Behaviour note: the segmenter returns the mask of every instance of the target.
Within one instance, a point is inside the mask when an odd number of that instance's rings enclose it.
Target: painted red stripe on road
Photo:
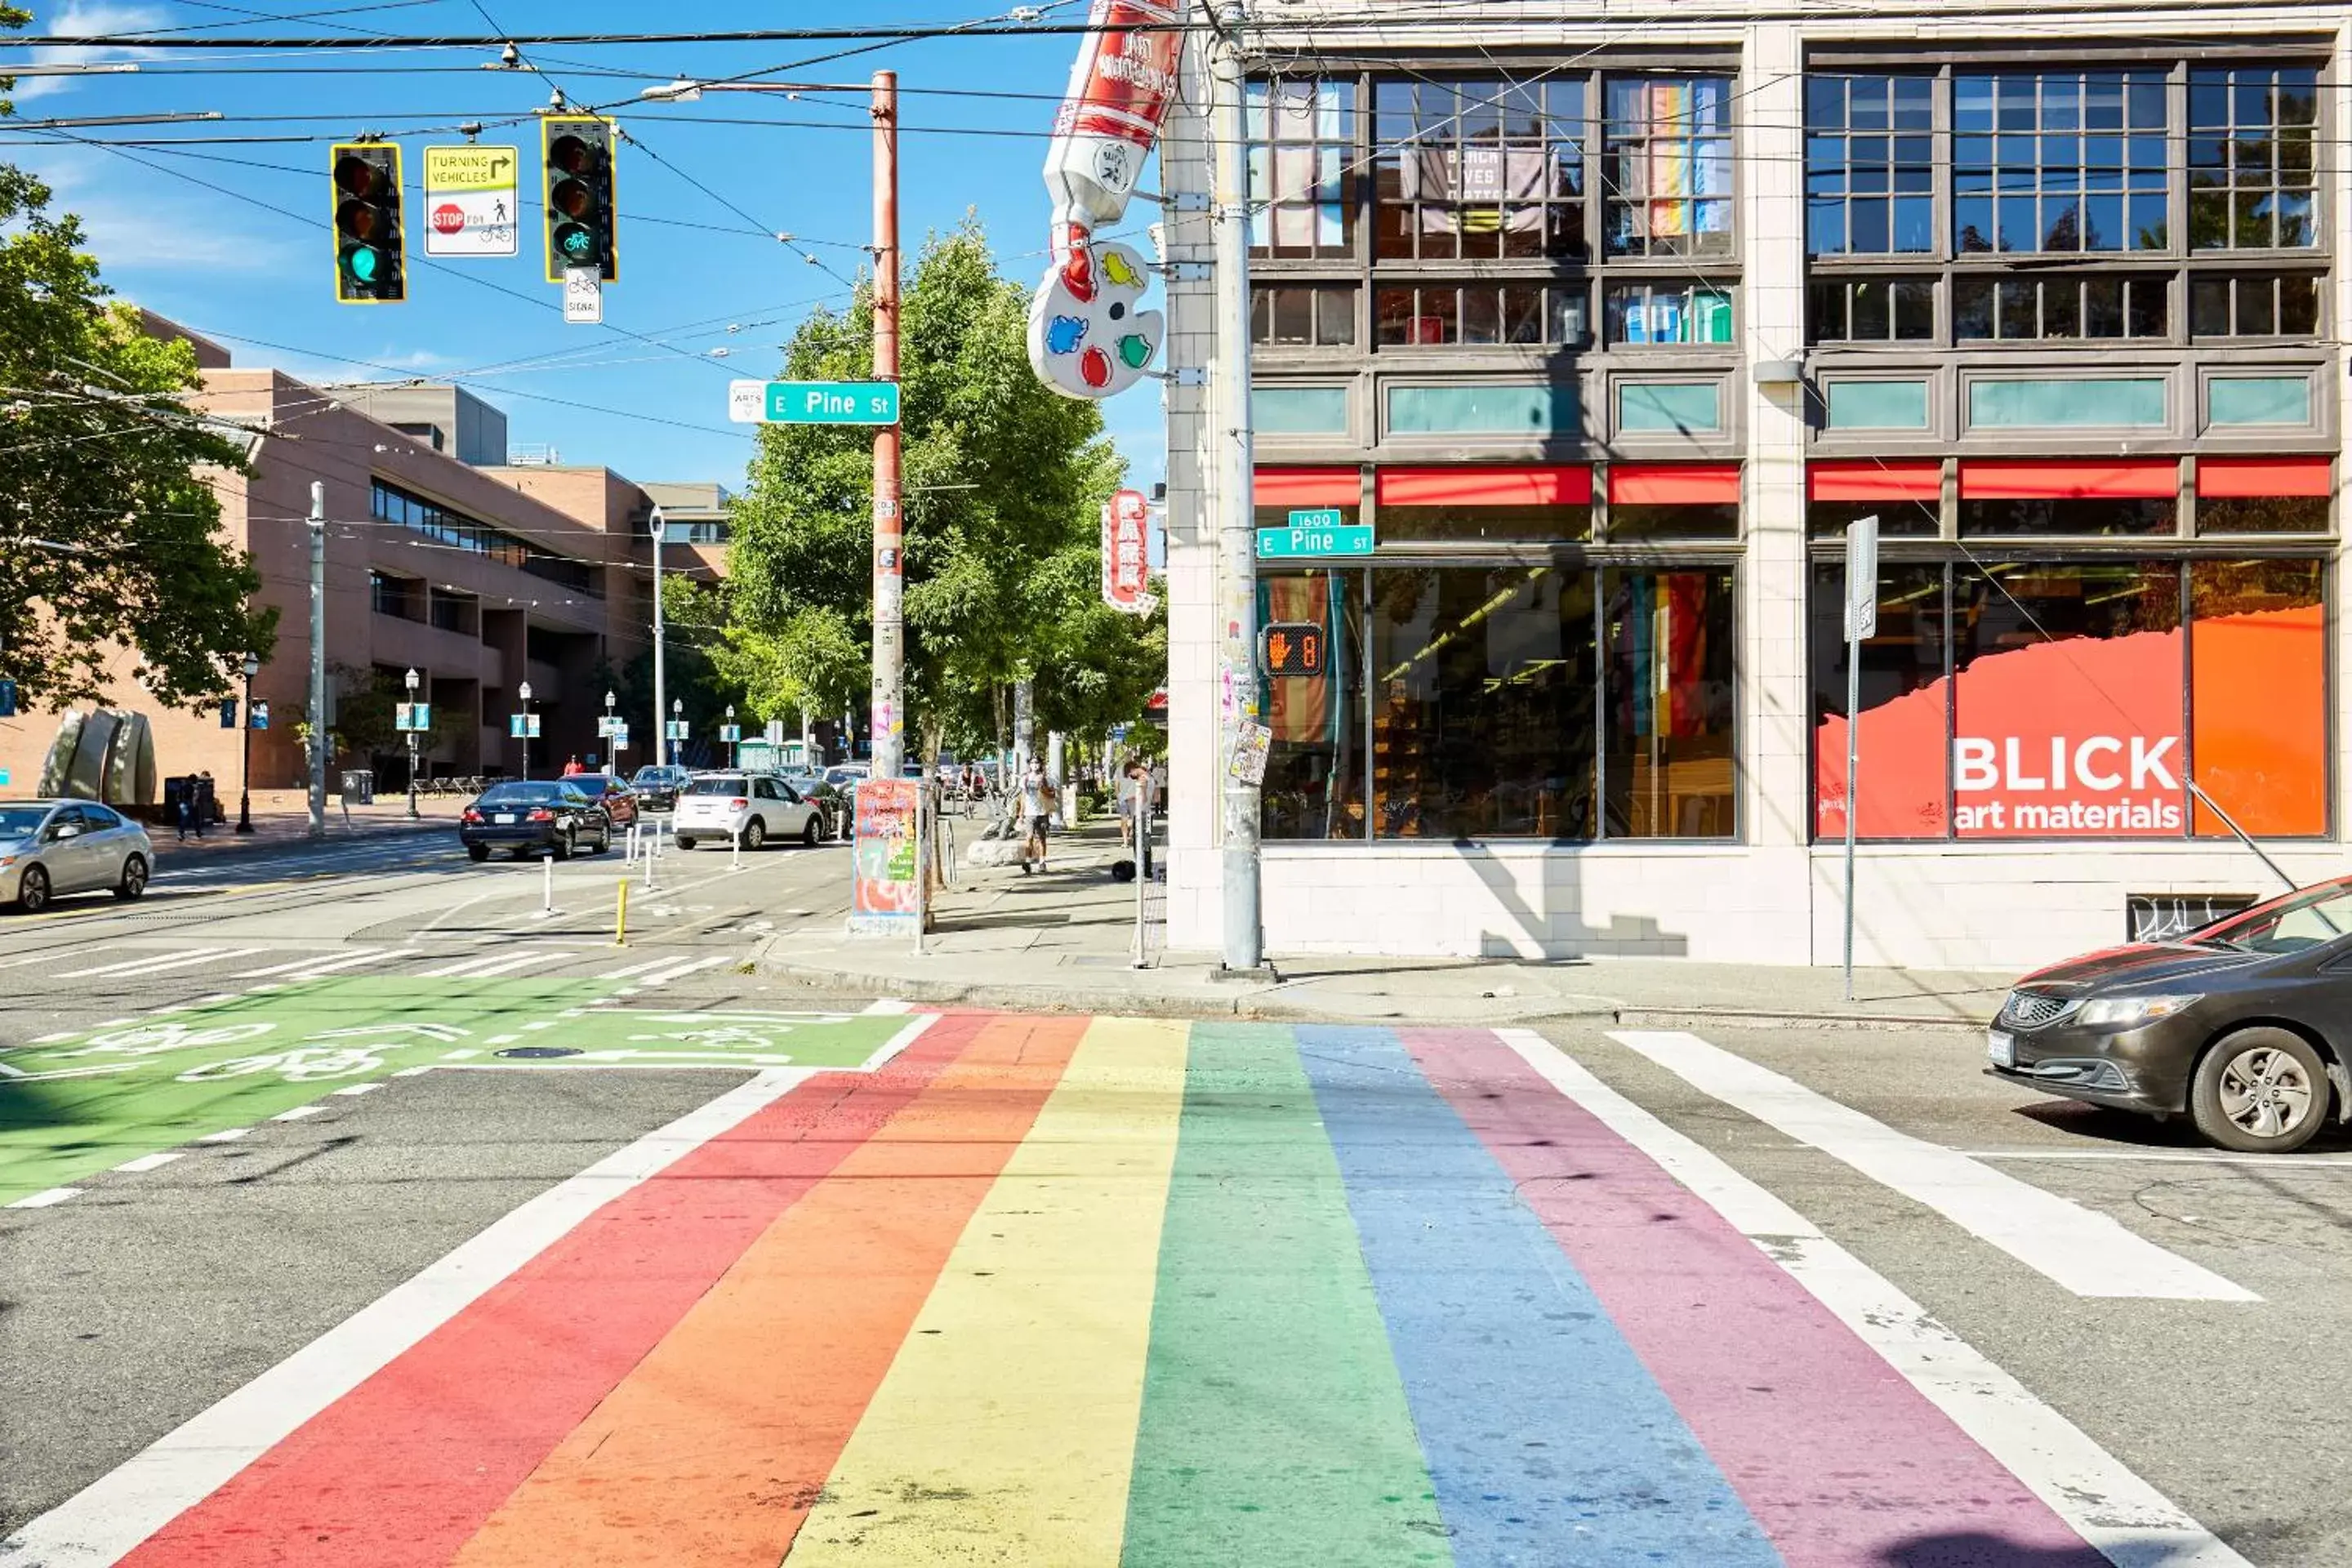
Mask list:
[[[1504,1168],[1792,1568],[1884,1568],[1926,1540],[1981,1541],[1970,1568],[2101,1562],[2063,1521],[1729,1223],[1662,1168],[1559,1092],[1488,1031],[1405,1030],[1399,1034],[1431,1080]]]
[[[874,1075],[822,1074],[615,1201],[122,1559],[136,1568],[332,1563],[376,1568],[442,1568],[512,1491],[681,1319],[752,1241],[965,1051],[987,1021],[972,1014],[946,1018]]]

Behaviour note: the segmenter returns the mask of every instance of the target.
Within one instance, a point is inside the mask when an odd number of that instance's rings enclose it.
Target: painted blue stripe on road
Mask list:
[[[1706,1563],[1711,1568],[1780,1568],[1780,1558],[1501,1167],[1424,1078],[1394,1033],[1381,1029],[1301,1026],[1297,1046],[1339,1163],[1360,1242],[1458,1564]]]

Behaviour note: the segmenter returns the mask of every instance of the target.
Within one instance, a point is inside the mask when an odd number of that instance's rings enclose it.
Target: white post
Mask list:
[[[1150,805],[1147,788],[1139,787],[1129,804],[1134,820],[1135,855],[1135,917],[1131,960],[1133,968],[1146,968],[1146,911],[1148,837],[1150,825]]]
[[[327,771],[331,744],[327,707],[324,580],[325,569],[325,484],[316,480],[310,486],[310,506],[308,518],[310,638],[309,700],[310,732],[308,786],[309,837],[322,838],[326,832]]]
[[[730,874],[740,870],[740,863],[741,835],[740,828],[730,830]]]
[[[543,878],[543,899],[541,918],[552,917],[556,912],[553,898],[553,870],[554,859],[551,850],[547,858],[542,861]]]
[[[1855,917],[1855,853],[1858,811],[1859,662],[1864,642],[1875,634],[1877,620],[1877,568],[1879,520],[1874,514],[1851,522],[1846,532],[1844,626],[1847,647],[1847,729],[1843,861],[1844,889],[1843,935],[1843,998],[1853,1001],[1853,939]]]
[[[668,713],[666,687],[664,615],[662,601],[662,567],[667,517],[657,505],[651,510],[648,524],[651,546],[653,594],[654,720],[656,742],[656,762],[667,766],[672,763],[667,736]]]
[[[1065,744],[1062,733],[1057,731],[1049,732],[1047,742],[1047,776],[1056,791],[1057,808],[1056,813],[1057,826],[1066,831],[1074,825],[1075,815],[1072,809],[1070,792],[1066,788]]]

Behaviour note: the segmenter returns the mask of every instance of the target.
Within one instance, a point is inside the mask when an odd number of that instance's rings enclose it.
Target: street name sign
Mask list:
[[[868,426],[894,426],[900,422],[899,386],[895,383],[762,382],[740,380],[730,383],[729,413],[732,422]]]
[[[1259,559],[1318,559],[1370,556],[1374,550],[1373,527],[1369,524],[1348,524],[1339,509],[1292,510],[1286,527],[1256,530],[1256,554]]]
[[[429,146],[424,149],[425,250],[428,256],[473,257],[512,257],[519,252],[519,150],[512,146],[467,145]]]

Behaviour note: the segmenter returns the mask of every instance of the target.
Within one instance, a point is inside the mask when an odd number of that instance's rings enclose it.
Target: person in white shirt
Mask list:
[[[1022,784],[1021,813],[1027,825],[1027,837],[1024,847],[1024,872],[1045,870],[1050,823],[1058,795],[1046,774],[1043,759],[1032,759]]]

